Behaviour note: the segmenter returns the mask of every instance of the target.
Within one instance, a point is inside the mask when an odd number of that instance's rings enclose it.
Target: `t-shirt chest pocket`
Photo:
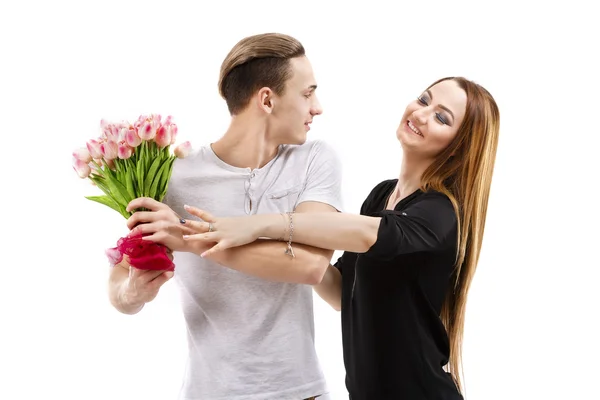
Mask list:
[[[284,189],[280,188],[267,192],[265,198],[268,209],[266,212],[285,212],[292,211],[295,207],[302,188],[302,184],[294,184],[296,185],[291,185]]]

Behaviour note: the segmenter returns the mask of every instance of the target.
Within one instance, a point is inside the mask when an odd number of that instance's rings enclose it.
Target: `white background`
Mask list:
[[[112,210],[82,198],[98,190],[76,176],[71,167],[71,151],[98,134],[99,119],[133,119],[142,113],[172,114],[180,130],[179,141],[190,140],[196,146],[218,139],[229,123],[227,108],[216,92],[220,64],[231,47],[244,36],[275,30],[293,35],[305,45],[317,77],[324,114],[315,119],[310,135],[334,143],[344,164],[344,194],[347,212],[357,212],[368,191],[381,180],[398,176],[401,153],[394,132],[407,103],[436,78],[461,74],[484,85],[495,96],[501,111],[501,135],[482,255],[469,299],[465,333],[464,366],[468,399],[598,399],[598,266],[598,161],[597,150],[600,118],[597,14],[581,2],[401,2],[214,2],[202,7],[199,2],[106,1],[98,2],[34,1],[3,2],[0,8],[1,217],[2,247],[0,280],[0,399],[173,399],[178,392],[185,355],[185,335],[174,282],[169,282],[156,300],[137,316],[123,316],[110,307],[106,294],[107,267],[103,251],[126,233],[125,220]],[[317,347],[334,399],[345,399],[339,316],[315,296]]]

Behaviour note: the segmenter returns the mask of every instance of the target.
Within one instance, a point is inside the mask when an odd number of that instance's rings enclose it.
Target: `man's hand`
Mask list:
[[[109,281],[109,295],[111,303],[120,311],[126,314],[134,314],[140,311],[146,303],[152,301],[157,295],[163,284],[173,277],[174,273],[171,271],[162,271],[140,270],[130,265],[126,255],[123,260],[112,268]],[[173,261],[173,255],[169,250],[168,257]]]
[[[132,234],[140,234],[145,235],[143,240],[150,240],[168,247],[172,251],[186,251],[187,244],[183,239],[183,233],[192,233],[190,229],[184,227],[185,220],[183,220],[168,206],[153,199],[144,197],[132,200],[127,207],[127,211],[142,208],[147,209],[151,211],[137,211],[127,220],[127,225]]]
[[[141,307],[146,303],[152,301],[156,297],[161,286],[174,276],[173,271],[150,271],[140,270],[130,266],[129,271],[129,275],[122,288],[121,298],[123,303],[133,307]]]

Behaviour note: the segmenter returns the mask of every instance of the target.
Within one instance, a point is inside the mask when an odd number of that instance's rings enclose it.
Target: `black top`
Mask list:
[[[456,253],[457,221],[451,201],[439,192],[425,192],[418,190],[400,201],[393,210],[385,210],[387,202],[398,180],[386,180],[375,187],[362,205],[361,215],[382,217],[376,242],[365,254],[345,252],[335,265],[342,272],[342,333],[346,374],[346,386],[352,400],[381,400],[462,399],[449,373],[442,370],[449,358],[449,338],[440,318],[441,306],[449,286]]]

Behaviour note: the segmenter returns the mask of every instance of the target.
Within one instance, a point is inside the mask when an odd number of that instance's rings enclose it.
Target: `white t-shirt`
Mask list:
[[[324,395],[319,400],[327,398],[327,386],[315,351],[312,287],[308,285],[276,282],[260,279],[217,264],[190,253],[175,252],[175,281],[180,285],[183,311],[187,327],[189,354],[180,399],[191,400],[298,400],[317,395]],[[235,216],[259,213],[277,213],[291,211],[299,204],[306,201],[324,202],[341,211],[341,167],[338,157],[330,146],[321,141],[309,141],[302,145],[283,145],[274,159],[261,169],[240,168],[229,165],[218,158],[209,146],[202,147],[184,159],[175,161],[165,203],[182,216],[190,216],[183,208],[184,204],[197,206],[216,216]]]

